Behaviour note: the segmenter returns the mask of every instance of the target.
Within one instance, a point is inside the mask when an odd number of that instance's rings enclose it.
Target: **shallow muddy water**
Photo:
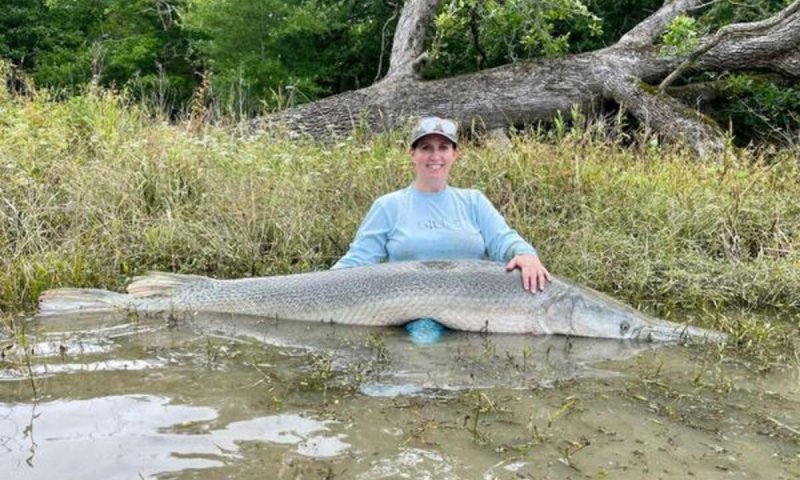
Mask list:
[[[25,479],[237,478],[298,479],[378,479],[743,478],[800,479],[800,366],[795,362],[760,373],[744,359],[730,358],[716,346],[662,346],[598,340],[448,333],[440,344],[413,345],[402,330],[355,328],[255,320],[247,317],[206,316],[184,321],[104,319],[56,319],[30,328],[25,349],[9,340],[0,341],[5,356],[0,366],[0,470],[2,478]]]

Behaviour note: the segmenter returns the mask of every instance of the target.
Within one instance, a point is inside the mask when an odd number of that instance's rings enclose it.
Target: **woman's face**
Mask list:
[[[431,134],[419,139],[410,153],[416,172],[416,179],[415,184],[420,191],[433,192],[442,190],[446,185],[450,168],[459,155],[459,152],[451,141],[445,137],[437,134]]]

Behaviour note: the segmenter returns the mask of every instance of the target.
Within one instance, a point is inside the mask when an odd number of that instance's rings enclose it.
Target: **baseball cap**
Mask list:
[[[452,142],[457,145],[458,141],[457,134],[457,126],[454,121],[437,117],[422,117],[419,121],[414,129],[411,137],[410,144],[412,146],[420,139],[425,136],[432,134],[442,135]]]

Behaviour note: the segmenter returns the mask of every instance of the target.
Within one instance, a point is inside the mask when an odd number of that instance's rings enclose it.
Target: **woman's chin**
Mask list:
[[[421,178],[416,182],[418,189],[425,191],[440,191],[446,186],[447,182],[447,176],[432,178],[431,177]]]
[[[422,177],[423,180],[427,182],[446,182],[448,176],[446,171],[437,171],[426,171]]]

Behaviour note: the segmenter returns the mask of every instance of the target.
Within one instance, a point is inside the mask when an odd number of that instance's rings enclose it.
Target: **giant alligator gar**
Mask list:
[[[156,273],[134,279],[124,294],[95,289],[54,289],[41,294],[38,317],[69,314],[126,311],[173,314],[207,312],[246,314],[275,319],[371,326],[388,326],[401,325],[418,318],[433,318],[450,329],[475,332],[543,335],[554,334],[587,337],[670,341],[688,337],[718,341],[726,338],[722,333],[654,319],[599,292],[556,277],[543,291],[532,294],[523,290],[519,271],[507,272],[503,264],[489,261],[428,261],[387,263],[354,268],[279,276],[225,280],[217,280],[202,276]]]

